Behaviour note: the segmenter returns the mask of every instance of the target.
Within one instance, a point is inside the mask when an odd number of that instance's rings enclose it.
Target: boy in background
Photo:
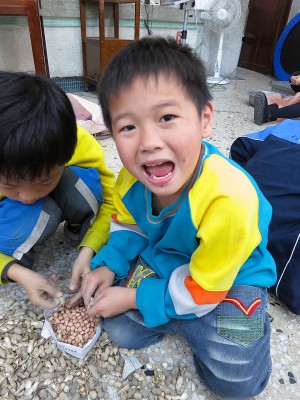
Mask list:
[[[267,288],[275,282],[276,276],[274,260],[266,249],[271,208],[253,179],[238,165],[224,156],[211,144],[201,140],[209,138],[213,125],[213,108],[203,65],[188,47],[181,47],[172,39],[146,37],[129,45],[115,56],[102,76],[99,87],[99,97],[106,126],[111,130],[124,167],[118,177],[113,197],[117,212],[112,218],[110,240],[91,261],[93,271],[84,276],[80,292],[71,300],[71,305],[82,295],[90,315],[104,317],[103,326],[112,341],[121,347],[137,349],[157,343],[166,334],[181,334],[191,347],[199,377],[217,397],[231,399],[243,399],[258,395],[266,386],[271,370],[270,345],[270,324],[267,312]],[[114,280],[119,280],[119,286],[113,285]]]
[[[76,126],[76,121],[72,106],[66,94],[52,81],[45,77],[20,73],[0,72],[0,265],[1,284],[12,280],[24,288],[31,302],[42,307],[51,308],[55,306],[55,298],[62,295],[61,291],[56,287],[53,279],[48,280],[31,269],[34,262],[34,247],[43,243],[54,233],[61,222],[65,221],[65,232],[70,238],[80,242],[78,256],[73,266],[70,290],[77,290],[82,276],[90,270],[90,261],[95,253],[105,244],[108,238],[110,218],[113,211],[112,194],[114,182],[114,175],[106,166],[102,149],[95,139],[84,129]]]

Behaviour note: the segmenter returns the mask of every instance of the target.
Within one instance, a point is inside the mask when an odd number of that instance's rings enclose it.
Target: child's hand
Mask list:
[[[40,274],[24,267],[16,263],[11,266],[8,271],[8,277],[16,282],[23,287],[26,292],[29,299],[32,304],[37,305],[41,307],[50,309],[56,307],[58,302],[58,299],[62,297],[63,293],[57,288],[55,284],[56,280],[54,276],[47,279]]]
[[[114,280],[115,274],[107,267],[103,266],[98,268],[95,270],[90,272],[83,276],[81,288],[79,292],[75,294],[72,298],[69,299],[67,303],[69,307],[74,305],[82,298],[83,298],[85,306],[88,307],[92,297],[97,289],[99,290],[107,287],[111,286]]]
[[[90,262],[94,255],[94,251],[91,248],[87,247],[82,247],[79,252],[79,254],[73,265],[71,278],[69,288],[69,293],[73,293],[79,290],[79,289],[81,285],[83,276],[87,274],[87,273],[91,271]]]
[[[131,309],[137,309],[136,302],[136,289],[115,286],[113,287],[107,287],[103,289],[98,289],[96,293],[95,298],[92,300],[87,308],[88,315],[92,317],[96,316],[100,317],[101,316],[106,318],[114,316],[125,312]]]

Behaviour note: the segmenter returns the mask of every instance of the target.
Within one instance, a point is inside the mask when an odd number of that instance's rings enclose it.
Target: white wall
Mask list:
[[[82,63],[81,39],[79,13],[79,0],[42,0],[45,30],[50,76],[55,77],[83,76]],[[0,69],[5,70],[34,72],[34,67],[28,29],[26,21],[5,24],[0,16]],[[194,16],[192,11],[188,21],[192,28],[188,28],[187,43],[196,49],[203,60],[209,75],[213,74],[214,66],[217,55],[220,34],[213,31],[199,23],[199,13]],[[235,71],[239,58],[249,0],[241,0],[242,14],[238,24],[225,33],[221,74],[235,76]],[[154,6],[151,10],[150,17],[157,24],[152,27],[153,34],[175,37],[178,30],[182,30],[184,11],[173,7],[160,7]],[[300,0],[294,0],[291,14],[295,14],[299,9]],[[133,16],[129,8],[121,17],[129,20]],[[121,35],[128,35],[131,28],[122,27]],[[143,5],[141,3],[141,26],[143,26],[143,20],[145,16]],[[146,29],[142,27],[140,31],[140,36],[148,35]],[[95,9],[88,17],[95,18]]]
[[[2,25],[0,28],[0,70],[17,71],[25,71],[34,72],[34,66],[28,28],[23,26],[16,26],[14,27]]]
[[[81,38],[78,1],[70,0],[61,1],[57,0],[43,0],[44,29],[46,41],[50,77],[62,77],[83,76]],[[26,17],[0,17],[0,70],[35,72]],[[152,10],[153,25],[151,29],[154,35],[172,36],[176,38],[176,32],[183,29],[183,11],[170,7],[160,7],[154,6]],[[124,22],[120,26],[120,37],[133,39],[133,10],[129,7],[125,10],[121,8],[120,19]],[[188,44],[195,48],[199,40],[199,35],[202,35],[202,25],[195,25],[195,18],[189,18],[189,23],[193,26],[188,31]],[[98,36],[97,13],[95,9],[93,14],[89,9],[89,29],[89,35]],[[141,22],[140,37],[147,35],[147,30],[142,26],[145,15],[144,10],[141,6]],[[68,2],[69,8],[65,7]]]

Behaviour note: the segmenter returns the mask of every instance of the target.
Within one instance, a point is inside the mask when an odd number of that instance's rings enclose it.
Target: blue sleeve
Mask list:
[[[100,266],[106,266],[116,274],[116,279],[123,279],[127,277],[131,262],[137,258],[137,257],[148,244],[148,239],[145,237],[135,232],[127,230],[117,230],[119,231],[112,232],[108,243],[95,255],[91,261],[92,271]]]
[[[167,290],[168,280],[164,279],[147,278],[143,280],[140,284],[137,289],[136,304],[139,310],[143,316],[145,324],[149,327],[153,327],[165,324],[170,320],[170,316],[167,315],[166,311],[165,298],[165,294]]]
[[[156,279],[148,278],[141,281],[137,289],[136,304],[143,317],[144,321],[147,326],[152,328],[169,322],[171,318],[186,319],[194,318],[196,316],[192,313],[181,315],[179,316],[176,312],[173,302],[168,289],[169,281],[166,279]]]

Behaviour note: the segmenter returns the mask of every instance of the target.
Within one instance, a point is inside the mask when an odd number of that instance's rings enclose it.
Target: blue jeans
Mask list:
[[[110,318],[103,319],[103,327],[112,341],[121,347],[126,348],[137,349],[155,344],[161,340],[165,334],[178,334],[182,336],[193,351],[195,364],[199,377],[216,396],[223,399],[245,399],[259,394],[266,387],[271,371],[270,344],[270,324],[266,309],[268,296],[266,288],[250,286],[233,286],[229,292],[225,301],[219,304],[214,310],[200,318],[190,319],[172,319],[166,324],[153,328],[149,328],[144,324],[142,315],[139,311],[135,310]],[[260,302],[251,315],[247,315],[247,308],[256,301]],[[246,313],[240,310],[244,305],[246,309]],[[236,307],[237,302],[242,307]],[[229,303],[229,298],[234,300]]]

